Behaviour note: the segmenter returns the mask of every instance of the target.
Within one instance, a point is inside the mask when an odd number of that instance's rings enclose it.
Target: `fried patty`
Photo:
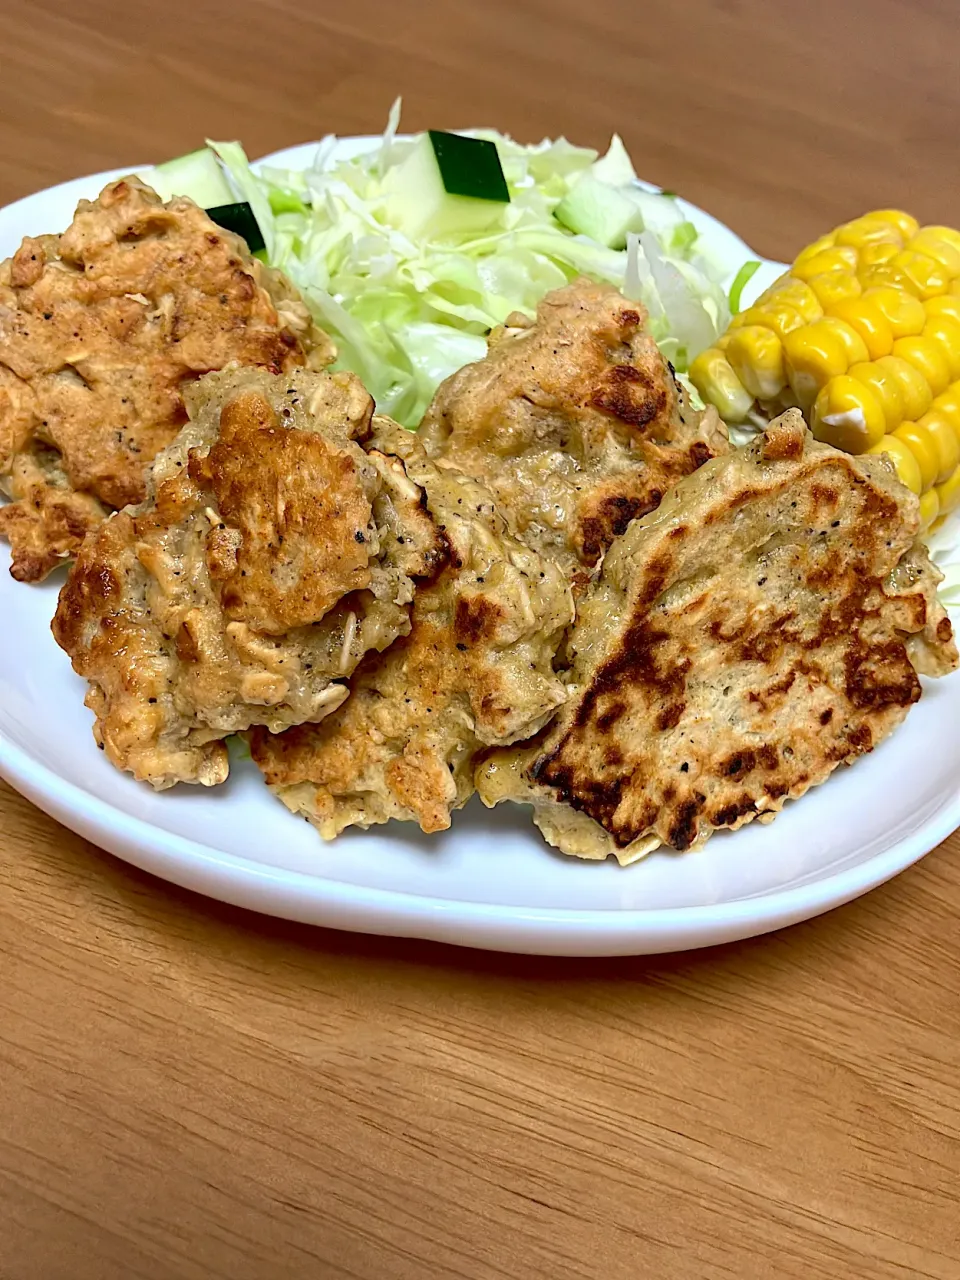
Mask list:
[[[921,696],[919,674],[942,675],[958,666],[951,625],[935,594],[939,576],[918,538],[918,501],[897,479],[887,459],[845,455],[811,438],[797,410],[778,418],[752,445],[708,464],[676,486],[655,513],[633,525],[606,555],[601,576],[582,602],[569,645],[575,694],[539,741],[518,751],[494,753],[480,768],[477,787],[488,805],[508,798],[528,802],[548,841],[568,853],[630,861],[660,844],[682,851],[701,844],[715,831],[774,816],[784,804],[880,743]]]
[[[402,461],[368,446],[373,403],[354,375],[299,371],[286,375],[242,369],[205,376],[186,393],[191,422],[154,463],[146,502],[111,516],[86,538],[62,591],[53,625],[54,636],[91,687],[86,702],[96,715],[95,738],[114,764],[159,789],[181,782],[218,783],[227,776],[226,736],[257,723],[275,730],[325,717],[348,696],[346,680],[369,650],[383,650],[407,630],[415,577],[434,575],[446,556],[446,546],[422,506],[422,490],[405,476]]]
[[[516,537],[561,564],[569,576],[584,580],[613,539],[624,532],[630,521],[653,510],[674,482],[729,448],[726,431],[715,410],[694,411],[648,331],[646,310],[611,287],[582,280],[543,297],[534,320],[517,313],[490,335],[488,357],[453,374],[440,386],[419,430],[428,453],[478,479],[488,487]]]
[[[559,567],[511,537],[486,488],[459,472],[431,464],[413,434],[380,419],[376,447],[403,458],[408,476],[424,489],[428,513],[441,532],[448,552],[445,565],[432,580],[419,584],[413,606],[411,630],[384,653],[370,654],[351,680],[349,698],[319,725],[301,725],[277,736],[262,728],[251,732],[251,751],[272,789],[291,810],[308,818],[328,840],[350,825],[365,827],[394,818],[417,822],[426,833],[448,828],[452,810],[461,807],[474,791],[474,762],[482,746],[516,741],[538,731],[567,696],[566,686],[553,671],[553,657],[573,614],[572,593]]]
[[[145,498],[144,468],[174,439],[186,419],[183,388],[201,375],[235,362],[284,372],[307,362],[319,369],[335,354],[328,338],[316,328],[292,284],[251,256],[242,240],[215,225],[192,201],[179,197],[165,205],[153,191],[132,177],[108,184],[96,201],[82,201],[65,233],[25,239],[15,255],[0,265],[0,491],[13,501],[0,508],[0,535],[12,543],[12,575],[22,581],[37,582],[76,551],[85,534],[113,510]]]

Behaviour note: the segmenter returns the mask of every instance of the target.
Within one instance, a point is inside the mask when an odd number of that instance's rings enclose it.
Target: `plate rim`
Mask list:
[[[0,775],[31,803],[83,838],[147,872],[208,897],[276,917],[355,932],[414,937],[514,953],[584,956],[649,954],[699,948],[763,934],[815,916],[857,898],[914,864],[960,827],[960,787],[913,832],[869,860],[797,886],[718,903],[654,909],[534,907],[436,897],[370,886],[272,866],[176,834],[125,812],[67,780],[9,738],[0,727]],[[66,181],[18,199],[0,210],[7,215],[35,199],[80,184],[103,182],[148,168],[142,165],[120,167]],[[784,267],[756,253],[729,227],[682,197],[681,202],[740,243],[746,253],[768,266]],[[291,151],[320,145],[308,143],[274,152],[253,163],[275,163]],[[340,140],[348,144],[376,143],[378,135],[358,135]]]
[[[270,866],[178,835],[122,811],[63,778],[11,741],[0,729],[0,775],[32,803],[82,837],[150,873],[188,889],[265,914],[333,928],[417,937],[489,949],[543,954],[594,955],[640,954],[635,945],[642,942],[644,953],[692,949],[766,933],[812,917],[850,901],[895,876],[931,851],[960,826],[960,789],[915,831],[868,861],[796,887],[715,904],[651,910],[546,908],[475,902],[383,889]]]

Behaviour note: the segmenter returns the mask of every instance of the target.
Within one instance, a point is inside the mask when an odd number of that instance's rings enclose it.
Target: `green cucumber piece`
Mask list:
[[[444,188],[448,194],[509,204],[510,196],[495,143],[489,140],[432,130],[428,134],[440,173]]]
[[[627,233],[643,231],[643,219],[636,201],[616,188],[596,179],[589,172],[584,174],[556,208],[553,214],[561,224],[576,233],[583,234],[611,249],[621,250],[626,247]]]
[[[187,196],[202,208],[222,206],[235,200],[235,195],[228,183],[216,156],[209,148],[205,147],[155,166],[144,178],[165,202],[177,196]]]
[[[206,211],[211,220],[221,227],[238,235],[245,240],[251,253],[257,255],[265,249],[265,241],[251,206],[248,202],[235,202],[208,208]]]
[[[415,139],[401,162],[388,170],[384,180],[384,215],[388,223],[414,240],[426,237],[446,238],[473,235],[500,225],[509,195],[504,200],[465,194],[451,193],[446,189],[431,134],[423,134]],[[472,144],[480,140],[458,139]],[[484,143],[495,151],[494,143]]]

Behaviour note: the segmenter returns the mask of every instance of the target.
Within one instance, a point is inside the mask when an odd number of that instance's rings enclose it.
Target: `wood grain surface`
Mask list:
[[[0,1279],[11,1280],[205,1280],[599,1277],[662,1280],[960,1277],[960,844],[956,837],[889,886],[832,915],[769,938],[686,957],[598,962],[517,959],[291,927],[210,903],[136,873],[63,830],[0,786]],[[712,209],[767,255],[785,256],[833,222],[875,205],[904,204],[925,220],[958,222],[956,5],[949,0],[612,2],[608,0],[422,0],[305,4],[287,0],[170,0],[158,5],[95,0],[3,0],[0,75],[0,202],[85,171],[176,155],[206,135],[243,137],[252,155],[329,132],[376,132],[399,91],[409,127],[492,123],[527,140],[558,133],[598,145],[619,129],[644,175]]]

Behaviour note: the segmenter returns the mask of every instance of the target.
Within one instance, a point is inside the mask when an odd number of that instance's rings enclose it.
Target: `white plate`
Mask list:
[[[431,938],[493,949],[573,955],[635,954],[698,947],[749,936],[796,922],[848,901],[899,872],[945,838],[960,822],[960,677],[932,683],[902,728],[878,750],[786,810],[771,827],[754,826],[714,837],[703,854],[658,853],[628,869],[567,860],[547,850],[522,809],[486,811],[476,801],[456,817],[451,832],[427,839],[401,824],[343,837],[330,847],[270,798],[249,761],[237,761],[228,784],[216,790],[182,788],[160,796],[115,771],[93,745],[83,686],[49,632],[60,575],[37,589],[16,584],[8,575],[5,547],[0,562],[0,771],[19,791],[66,826],[139,867],[179,884],[232,903],[291,919],[354,930]],[[95,196],[110,173],[63,184],[0,210],[0,258],[13,251],[23,235],[62,230],[80,196]],[[737,236],[692,207],[688,214],[736,268],[750,252]],[[277,162],[309,159],[312,147],[270,157]],[[754,293],[781,268],[769,263],[750,291]]]

